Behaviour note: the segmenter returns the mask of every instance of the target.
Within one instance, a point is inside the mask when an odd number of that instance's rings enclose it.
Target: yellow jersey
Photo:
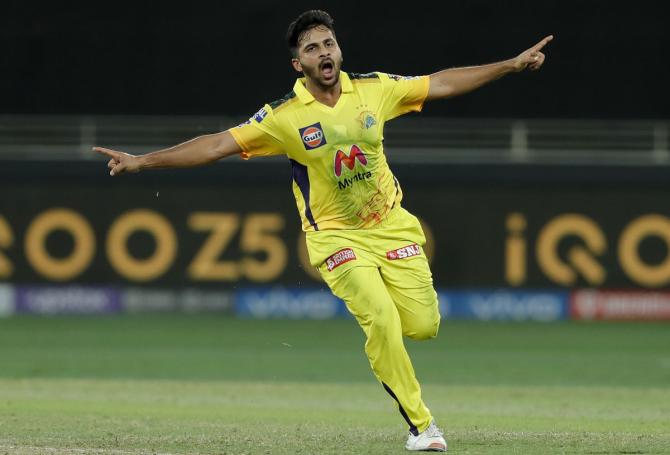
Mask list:
[[[229,130],[241,149],[243,158],[286,154],[292,166],[293,189],[304,231],[313,231],[335,229],[358,229],[372,227],[384,219],[391,208],[400,204],[402,193],[400,186],[387,164],[383,148],[383,131],[385,122],[408,112],[421,110],[429,89],[429,76],[405,77],[376,72],[367,74],[359,74],[340,72],[342,93],[336,105],[329,107],[317,101],[305,87],[304,77],[297,80],[292,91],[280,100],[267,104],[246,122]]]

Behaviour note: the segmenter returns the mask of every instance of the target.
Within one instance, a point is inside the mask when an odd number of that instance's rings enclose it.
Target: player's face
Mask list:
[[[296,70],[303,72],[305,76],[324,88],[333,87],[339,80],[339,74],[342,63],[342,53],[334,36],[331,30],[322,26],[318,26],[307,31],[303,34],[298,44],[298,57],[293,59],[293,65]]]

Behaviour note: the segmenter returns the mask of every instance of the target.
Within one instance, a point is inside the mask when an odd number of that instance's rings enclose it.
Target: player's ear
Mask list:
[[[298,72],[302,72],[302,66],[297,58],[293,58],[291,61],[293,68]]]

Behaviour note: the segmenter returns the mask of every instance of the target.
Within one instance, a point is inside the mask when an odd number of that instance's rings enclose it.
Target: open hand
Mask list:
[[[139,158],[137,156],[126,153],[100,147],[93,147],[93,151],[97,152],[110,158],[107,166],[110,170],[110,175],[113,176],[126,172],[135,173],[140,171],[141,167]]]
[[[538,70],[544,62],[545,58],[545,54],[541,52],[541,49],[551,41],[553,40],[553,35],[549,35],[532,47],[523,52],[513,59],[514,71],[519,72],[527,68],[533,71]]]

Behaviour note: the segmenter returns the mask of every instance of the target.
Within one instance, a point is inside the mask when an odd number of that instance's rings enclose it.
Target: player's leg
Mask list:
[[[398,311],[401,320],[403,336],[404,335],[416,340],[424,340],[436,337],[438,332],[440,321],[439,305],[437,295],[433,285],[432,276],[427,259],[421,247],[415,244],[410,250],[417,254],[413,256],[395,259],[387,259],[380,269],[381,275]]]
[[[380,274],[385,284],[387,291],[393,300],[401,321],[403,335],[419,340],[434,338],[437,334],[440,323],[440,317],[437,295],[434,289],[429,265],[422,247],[425,242],[421,226],[415,217],[406,212],[399,216],[402,220],[396,223],[398,227],[394,230],[391,226],[385,233],[389,236],[375,248],[382,248]],[[429,426],[420,429],[419,435],[410,434],[405,447],[412,451],[446,451],[447,445],[442,433],[433,421]]]
[[[336,270],[330,272],[322,265],[321,272],[334,294],[343,300],[366,334],[365,350],[375,374],[386,390],[397,402],[400,412],[410,427],[410,432],[417,434],[427,428],[433,420],[430,412],[421,399],[421,391],[410,360],[403,343],[401,323],[395,303],[387,291],[378,269],[374,266],[352,267],[342,271]]]
[[[401,318],[404,336],[420,340],[436,337],[440,322],[438,299],[433,286],[432,274],[423,247],[426,241],[420,222],[416,217],[402,208],[398,208],[389,224],[383,231],[383,236],[374,246],[378,256],[381,274],[389,292],[395,303]]]

